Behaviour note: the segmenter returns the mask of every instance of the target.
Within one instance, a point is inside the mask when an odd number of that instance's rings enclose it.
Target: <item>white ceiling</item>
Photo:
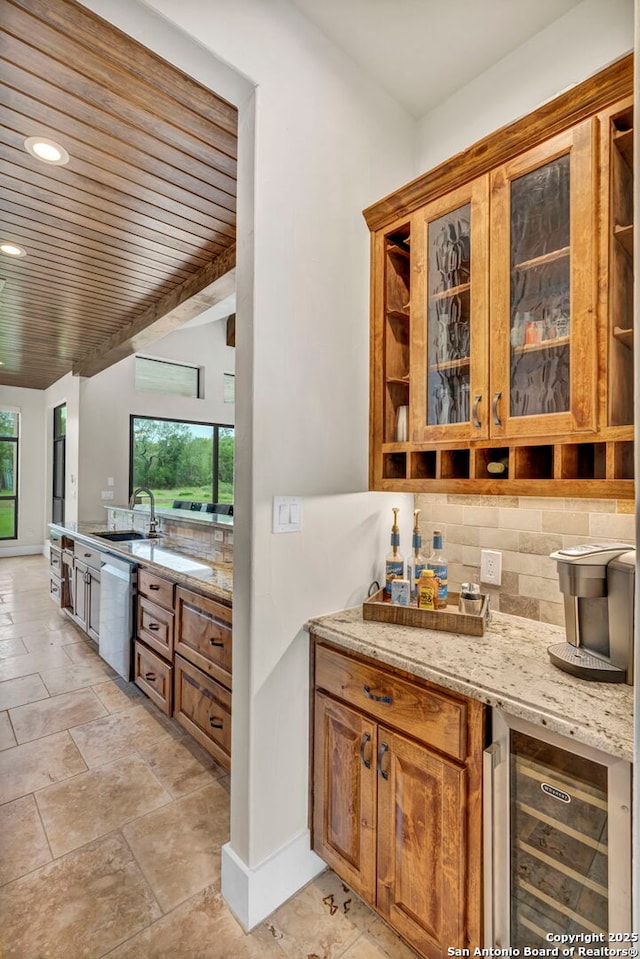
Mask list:
[[[331,40],[340,47],[414,117],[420,117],[582,1],[580,0],[293,0],[294,5]]]

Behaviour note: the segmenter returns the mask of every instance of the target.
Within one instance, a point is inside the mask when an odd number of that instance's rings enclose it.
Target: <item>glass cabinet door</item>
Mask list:
[[[590,120],[495,172],[492,184],[492,341],[491,436],[544,434],[595,428],[596,366],[597,357],[594,271],[595,202],[592,173],[593,130]]]
[[[418,400],[423,404],[418,414],[423,425],[420,440],[483,438],[488,435],[487,374],[488,345],[487,336],[488,246],[488,181],[484,178],[429,205],[423,218],[422,229],[416,231],[425,245],[422,258],[426,268],[422,302],[415,305],[414,328],[423,339],[413,351],[418,361],[423,362],[424,392]]]

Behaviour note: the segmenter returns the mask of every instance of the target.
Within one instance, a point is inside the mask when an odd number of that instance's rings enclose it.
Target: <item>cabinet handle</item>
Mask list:
[[[209,641],[210,645],[217,647],[224,647],[224,641],[220,640],[217,640],[213,638],[210,638]]]
[[[364,733],[361,739],[360,748],[360,756],[362,764],[365,768],[369,769],[371,768],[371,764],[370,760],[365,759],[365,750],[368,743],[370,742],[371,738],[370,734]]]
[[[473,426],[478,429],[481,428],[481,422],[478,416],[478,411],[479,405],[482,399],[482,394],[477,394],[474,398],[472,413],[472,418]]]
[[[160,628],[159,624],[153,623],[149,623],[147,626],[148,629],[152,631],[158,631]]]
[[[383,696],[379,696],[371,692],[370,686],[364,684],[363,690],[367,698],[379,703],[390,704],[392,703],[392,697],[384,695]]]
[[[382,769],[382,761],[385,754],[389,749],[389,745],[383,742],[380,746],[378,752],[377,762],[378,766],[378,771],[380,775],[384,780],[388,780],[388,773]]]
[[[155,681],[156,679],[156,674],[152,672],[149,672],[145,673],[145,679],[149,681]]]
[[[160,586],[156,584],[150,584],[149,587],[150,590],[152,590],[156,591],[160,589]]]
[[[211,716],[209,718],[209,722],[212,728],[218,729],[222,729],[224,724],[222,719],[217,719]]]
[[[498,391],[494,394],[492,403],[493,419],[494,425],[498,426],[502,426],[502,422],[499,415],[498,410],[498,403],[502,396],[502,391]]]

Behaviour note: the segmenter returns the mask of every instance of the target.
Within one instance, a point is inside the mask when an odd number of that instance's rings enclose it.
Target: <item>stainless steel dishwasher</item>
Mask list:
[[[99,616],[99,655],[122,677],[127,681],[131,680],[132,660],[132,645],[135,628],[135,601],[137,586],[137,564],[104,552],[101,573]]]

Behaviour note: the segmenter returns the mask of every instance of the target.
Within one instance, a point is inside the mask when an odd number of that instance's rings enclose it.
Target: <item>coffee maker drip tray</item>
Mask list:
[[[583,648],[577,647],[570,643],[564,642],[548,647],[548,653],[552,663],[565,671],[583,679],[601,682],[622,683],[626,682],[626,671],[592,654]]]

